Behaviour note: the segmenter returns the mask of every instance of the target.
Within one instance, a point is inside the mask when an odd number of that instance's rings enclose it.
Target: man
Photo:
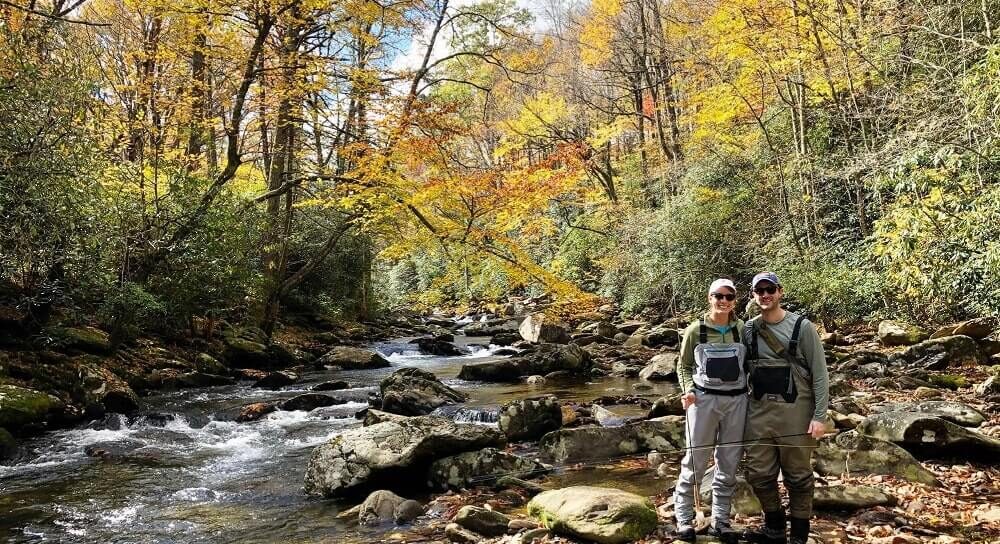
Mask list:
[[[811,458],[817,439],[823,436],[829,399],[828,376],[823,347],[814,325],[802,316],[782,309],[783,286],[774,272],[763,272],[754,277],[751,284],[754,299],[762,314],[746,323],[744,339],[747,345],[751,390],[745,434],[747,480],[763,507],[764,525],[747,531],[746,537],[751,543],[786,544],[786,517],[778,490],[779,470],[789,495],[790,535],[792,544],[805,544],[808,540],[814,485]]]

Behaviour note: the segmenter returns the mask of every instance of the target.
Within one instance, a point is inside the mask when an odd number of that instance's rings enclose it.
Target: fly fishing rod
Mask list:
[[[475,484],[489,482],[508,476],[517,477],[548,473],[554,470],[573,470],[604,465],[615,462],[646,457],[648,452],[616,456],[587,458],[571,463],[559,463],[548,465],[544,468],[496,473],[466,479],[467,484]],[[735,441],[715,443],[677,448],[656,452],[668,455],[697,450],[712,449],[719,447],[738,447],[750,445],[761,445],[785,448],[814,448],[818,446],[808,445],[776,444],[768,442],[775,439],[801,437],[811,435],[807,432],[765,437],[760,437]]]

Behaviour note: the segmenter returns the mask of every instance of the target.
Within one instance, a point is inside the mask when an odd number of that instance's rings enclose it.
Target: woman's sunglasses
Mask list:
[[[718,300],[724,299],[728,301],[732,301],[736,299],[736,295],[732,294],[715,293],[711,293],[712,297]]]
[[[760,287],[753,289],[756,294],[761,295],[766,293],[771,295],[775,294],[777,290],[776,286],[770,285],[772,286]]]

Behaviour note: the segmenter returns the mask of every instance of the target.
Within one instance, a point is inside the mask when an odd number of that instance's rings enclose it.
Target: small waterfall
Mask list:
[[[497,423],[499,418],[499,408],[493,407],[468,407],[453,405],[438,407],[431,415],[435,415],[449,418],[458,423],[470,423],[492,425]]]

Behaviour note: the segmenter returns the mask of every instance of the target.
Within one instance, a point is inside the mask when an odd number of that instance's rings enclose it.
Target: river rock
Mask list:
[[[680,339],[678,329],[659,327],[645,333],[641,344],[651,348],[657,348],[665,346],[671,347],[679,345]]]
[[[742,475],[737,475],[736,484],[732,501],[732,508],[734,513],[744,515],[758,515],[762,510],[761,504],[754,493],[752,488]],[[714,482],[715,472],[715,467],[711,467],[705,473],[700,482],[700,493],[703,504],[707,505],[711,505],[712,501],[712,486]]]
[[[412,521],[424,514],[425,510],[424,506],[420,502],[410,499],[409,500],[405,500],[396,507],[393,513],[393,517],[396,523],[407,523]]]
[[[154,369],[150,375],[150,383],[156,387],[166,389],[176,389],[206,387],[224,385],[231,385],[235,383],[234,379],[228,376],[222,376],[209,374],[196,371],[184,372],[174,368],[165,368],[161,369]]]
[[[492,320],[475,322],[465,326],[462,330],[466,336],[487,336],[491,337],[506,333],[518,333],[520,321],[515,319],[501,319],[497,320]],[[520,339],[520,334],[517,338]]]
[[[498,421],[500,430],[506,435],[509,441],[531,440],[539,438],[549,432],[559,429],[562,425],[562,412],[560,404],[554,398],[534,399],[528,399],[508,402],[501,407]]]
[[[229,369],[217,359],[206,353],[201,352],[197,354],[194,360],[195,366],[198,371],[210,374],[219,375],[224,375],[228,373]]]
[[[326,366],[335,366],[345,370],[354,370],[390,367],[390,362],[373,350],[346,346],[337,346],[330,350],[317,361],[318,364]]]
[[[956,326],[953,334],[967,336],[977,340],[985,339],[998,329],[998,317],[982,317],[963,322]]]
[[[318,393],[305,393],[284,401],[279,405],[281,410],[290,411],[310,411],[317,408],[347,403],[345,400]]]
[[[100,365],[80,364],[80,376],[86,399],[86,405],[99,404],[106,411],[125,414],[135,413],[139,408],[139,398],[127,382],[109,370]]]
[[[542,437],[538,446],[558,463],[570,463],[588,460],[603,459],[653,450],[662,451],[671,451],[684,447],[685,441],[684,418],[676,416],[668,416],[661,418],[631,423],[618,427],[580,427],[563,429],[551,432]]]
[[[500,512],[473,505],[466,505],[459,509],[453,521],[466,529],[488,537],[496,537],[506,534],[510,518]]]
[[[335,391],[347,389],[352,388],[348,382],[341,380],[337,380],[335,381],[329,381],[318,384],[311,389],[314,391]]]
[[[370,493],[360,507],[358,514],[358,522],[362,525],[376,525],[380,523],[395,520],[395,509],[408,499],[406,499],[388,490],[380,490]]]
[[[409,416],[404,416],[370,408],[363,411],[364,413],[363,426],[369,426],[388,421],[403,421],[409,418]]]
[[[1000,395],[1000,377],[996,376],[990,376],[983,382],[974,386],[974,392],[979,396],[985,396]]]
[[[591,415],[598,423],[601,427],[615,427],[620,426],[625,423],[625,418],[600,405],[595,404],[591,406]]]
[[[235,417],[235,421],[240,423],[245,422],[255,421],[263,417],[268,414],[277,410],[277,406],[273,403],[267,402],[259,402],[245,405],[241,408],[239,414]]]
[[[549,374],[553,372],[562,371],[577,375],[583,375],[590,371],[591,359],[590,354],[575,344],[563,345],[542,344],[536,351],[503,360],[483,363],[462,365],[458,378],[470,381],[499,382],[518,382],[522,376]]]
[[[480,425],[457,424],[448,419],[432,416],[419,416],[400,421],[388,421],[365,427],[350,429],[313,449],[305,474],[305,489],[308,494],[330,497],[346,494],[362,487],[384,483],[397,485],[412,481],[413,470],[424,471],[436,459],[468,451],[500,446],[505,442],[499,430]]]
[[[877,408],[875,412],[891,412],[895,411],[919,413],[939,417],[946,420],[964,427],[978,427],[986,421],[986,416],[978,410],[968,405],[958,402],[933,400],[910,404],[901,404],[891,403]]]
[[[260,369],[266,369],[275,367],[272,356],[269,352],[265,343],[252,340],[237,336],[223,336],[226,347],[223,357],[229,367],[234,367]]]
[[[486,448],[481,450],[466,452],[440,459],[432,463],[428,472],[428,485],[438,489],[456,489],[470,487],[477,485],[490,485],[494,483],[494,477],[512,475],[522,478],[533,478],[549,472],[549,467],[534,460],[491,448]]]
[[[299,377],[296,373],[289,371],[276,371],[269,372],[263,377],[257,380],[252,387],[275,390],[285,386],[291,385],[298,381]]]
[[[911,481],[937,487],[941,485],[934,475],[907,451],[894,443],[861,434],[855,431],[848,431],[837,435],[834,440],[821,440],[813,456],[813,467],[819,474],[838,477],[846,473],[857,474],[883,474],[896,476]]]
[[[651,381],[677,380],[677,374],[676,367],[678,359],[678,353],[667,352],[658,354],[651,359],[648,365],[639,372],[639,378]]]
[[[884,346],[902,346],[916,344],[928,338],[928,334],[917,327],[910,325],[887,320],[879,322],[877,333],[880,341]]]
[[[956,367],[971,364],[978,364],[984,360],[975,340],[967,336],[948,336],[924,341],[890,357],[890,361],[897,364],[904,364],[929,370],[941,370],[948,367]]]
[[[566,344],[570,340],[568,332],[564,325],[547,316],[543,313],[536,313],[528,316],[523,320],[519,326],[518,331],[522,338],[527,341],[533,343],[549,343]]]
[[[681,403],[682,393],[677,393],[667,396],[661,397],[655,401],[647,414],[646,418],[651,419],[666,416],[682,416],[686,413]]]
[[[453,404],[467,400],[467,395],[442,384],[434,374],[414,367],[408,367],[397,370],[383,380],[380,385],[381,395],[383,400],[382,407],[383,411],[410,416],[429,414],[435,409],[441,406]]]
[[[504,332],[492,336],[489,343],[500,346],[509,346],[523,339],[518,332]]]
[[[439,337],[424,337],[413,340],[409,343],[417,345],[422,353],[431,355],[444,356],[458,356],[466,354],[451,342],[453,340],[445,340]]]
[[[64,407],[64,403],[52,395],[13,385],[0,385],[0,426],[10,431],[16,431],[24,427],[30,426],[43,425],[62,411]]]
[[[529,515],[539,520],[541,524],[557,533],[582,538],[602,544],[622,544],[643,538],[657,528],[657,516],[654,505],[648,498],[617,489],[589,486],[574,486],[545,492],[534,497],[527,506]]]
[[[833,486],[815,486],[813,504],[816,509],[825,510],[850,511],[871,508],[878,506],[891,506],[896,504],[895,498],[874,487],[866,486],[831,485]]]
[[[464,528],[458,524],[453,522],[445,525],[445,535],[449,541],[462,544],[463,543],[474,544],[483,540],[482,536],[475,533]]]
[[[45,330],[42,335],[57,339],[63,349],[100,355],[110,353],[112,349],[109,335],[105,332],[94,327],[85,326],[81,327],[54,327]]]
[[[868,416],[857,430],[863,434],[896,443],[916,454],[953,456],[964,459],[995,459],[1000,453],[1000,440],[995,439],[969,430],[941,418],[913,412],[887,412]]]

